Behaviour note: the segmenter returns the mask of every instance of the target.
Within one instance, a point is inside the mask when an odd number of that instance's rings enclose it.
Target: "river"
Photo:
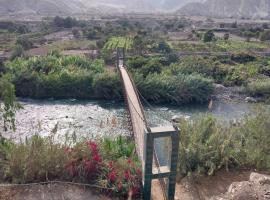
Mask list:
[[[23,109],[19,110],[16,115],[16,131],[2,134],[6,137],[16,141],[23,140],[30,137],[35,134],[43,136],[54,135],[56,140],[62,141],[68,138],[94,138],[107,136],[108,137],[119,135],[119,134],[124,135],[129,133],[128,129],[126,116],[127,116],[123,103],[108,101],[79,101],[74,99],[66,100],[42,100],[20,99],[20,103],[23,105]],[[214,102],[210,112],[207,105],[187,106],[153,106],[155,108],[145,107],[146,115],[150,125],[155,126],[159,126],[169,124],[173,115],[184,115],[194,118],[207,113],[210,113],[221,121],[227,121],[241,118],[246,114],[252,111],[256,104],[236,103]]]

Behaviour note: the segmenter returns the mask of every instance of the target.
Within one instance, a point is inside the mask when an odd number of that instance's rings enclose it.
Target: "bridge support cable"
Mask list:
[[[149,200],[153,197],[151,193],[152,185],[152,181],[156,179],[160,181],[161,189],[164,199],[169,199],[170,200],[174,199],[175,189],[175,183],[177,168],[178,153],[179,143],[179,130],[175,127],[171,126],[165,127],[150,128],[147,123],[143,107],[140,100],[138,92],[134,83],[130,75],[126,69],[124,63],[124,50],[118,48],[117,53],[117,68],[119,71],[122,81],[126,104],[130,118],[133,135],[135,140],[136,148],[137,153],[142,165],[144,194],[144,199]],[[157,138],[169,138],[171,142],[171,150],[170,163],[166,166],[161,166],[158,158],[154,143]],[[166,177],[168,181],[164,181]],[[158,197],[160,199],[162,195]]]

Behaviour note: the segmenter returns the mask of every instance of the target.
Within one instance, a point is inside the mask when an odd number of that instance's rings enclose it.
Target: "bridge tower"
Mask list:
[[[158,179],[161,187],[160,188],[161,192],[165,200],[173,200],[175,195],[175,188],[177,171],[177,167],[179,147],[179,132],[178,128],[173,126],[161,127],[150,127],[147,122],[142,104],[140,100],[138,92],[134,83],[131,76],[125,67],[125,52],[123,48],[117,48],[117,67],[121,77],[127,107],[131,123],[133,135],[135,140],[137,154],[140,160],[142,165],[143,179],[143,200],[149,200],[153,198],[152,189],[152,184],[153,180]],[[169,161],[166,165],[161,165],[157,154],[155,142],[162,138],[166,138],[169,142],[171,144],[168,150],[170,152]],[[159,195],[159,199],[161,198]]]

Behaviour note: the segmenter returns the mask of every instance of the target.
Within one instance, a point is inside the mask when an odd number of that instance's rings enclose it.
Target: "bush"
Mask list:
[[[261,33],[260,38],[261,41],[266,41],[270,40],[270,30],[265,30],[265,31]]]
[[[98,79],[100,85],[102,80],[94,77],[98,77],[108,76],[108,78],[103,80],[106,82],[112,80],[111,85],[115,80],[116,74],[105,73],[104,61],[100,60],[89,60],[83,57],[71,56],[50,55],[46,57],[35,57],[26,59],[20,58],[7,62],[6,65],[7,72],[13,74],[13,81],[16,87],[16,92],[18,96],[26,96],[36,98],[48,98],[52,97],[57,98],[99,98],[110,97],[107,93],[102,94],[102,92],[106,92],[106,88],[95,91],[94,80]],[[119,86],[114,84],[115,88],[110,92],[120,90],[120,83]],[[112,94],[111,99],[118,96]]]
[[[268,132],[270,120],[269,110],[264,111],[260,110],[254,115],[246,118],[242,121],[236,124],[222,125],[217,122],[212,116],[208,116],[202,117],[190,122],[183,120],[180,124],[181,129],[179,159],[179,171],[184,174],[191,172],[206,173],[211,175],[220,169],[225,167],[228,171],[232,167],[256,167],[257,170],[270,170],[270,157],[269,150],[270,152]]]
[[[141,75],[135,74],[134,78],[137,86],[142,95],[147,99],[154,102],[161,103],[183,104],[190,103],[204,103],[208,101],[213,91],[213,86],[211,81],[202,77],[199,75],[187,75],[179,74],[175,76],[168,75],[164,74],[150,74],[145,78]]]
[[[16,42],[17,45],[21,45],[22,46],[24,50],[28,50],[32,48],[33,46],[33,42],[27,37],[19,37]]]
[[[254,81],[250,83],[248,83],[247,88],[247,92],[251,95],[256,96],[260,96],[264,97],[269,98],[270,101],[270,80],[269,78],[265,80],[260,80]]]
[[[245,63],[255,61],[256,59],[256,57],[248,53],[242,52],[241,53],[233,54],[231,56],[231,60],[235,62],[241,63]]]
[[[102,191],[108,194],[115,195],[126,198],[131,190],[134,196],[140,194],[141,186],[141,177],[140,164],[135,153],[135,144],[128,139],[120,136],[114,139],[107,138],[99,140],[82,141],[80,142],[74,141],[72,146],[55,143],[53,135],[46,138],[42,138],[38,136],[33,137],[23,143],[9,145],[9,149],[6,153],[7,164],[5,174],[5,180],[12,183],[28,183],[48,181],[58,180],[92,184],[98,185],[103,188],[109,188]],[[72,141],[66,141],[67,144]]]
[[[184,58],[178,63],[180,64],[174,64],[170,66],[170,68],[173,74],[177,75],[179,73],[188,74],[197,73],[201,74],[206,77],[213,78],[216,82],[221,83],[224,81],[228,72],[228,68],[224,65],[219,62],[214,60],[215,59],[206,59],[202,57],[197,57],[192,56]]]
[[[210,42],[214,40],[215,38],[214,32],[212,30],[209,30],[204,34],[203,38],[203,42]]]

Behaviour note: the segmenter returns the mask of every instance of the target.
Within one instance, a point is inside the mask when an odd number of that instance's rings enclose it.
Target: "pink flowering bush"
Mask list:
[[[117,195],[125,198],[129,195],[136,196],[140,195],[141,189],[141,173],[140,166],[135,151],[135,145],[131,145],[131,141],[126,140],[122,138],[118,138],[114,140],[105,139],[97,142],[91,141],[79,144],[72,148],[66,148],[65,151],[68,157],[68,161],[65,168],[70,177],[75,181],[80,181],[80,182],[97,184],[104,188],[104,192],[109,195],[113,196]],[[108,147],[108,141],[110,141],[110,145]]]

